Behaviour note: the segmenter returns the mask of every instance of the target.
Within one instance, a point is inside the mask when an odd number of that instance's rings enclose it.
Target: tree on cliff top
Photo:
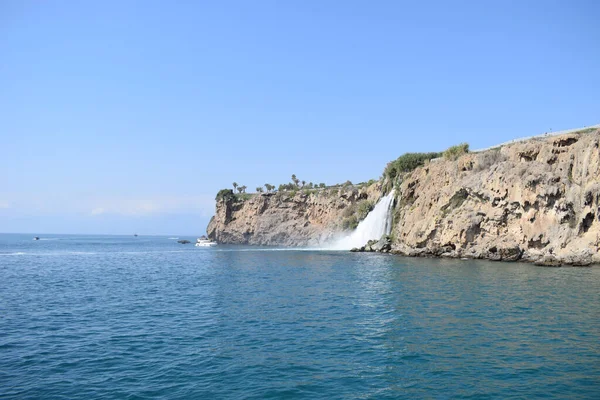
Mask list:
[[[299,185],[300,180],[297,178],[295,174],[294,175],[293,173],[291,178],[295,186],[298,187]]]
[[[218,201],[223,200],[227,201],[235,198],[235,196],[234,192],[230,189],[221,189],[217,194],[215,200]]]

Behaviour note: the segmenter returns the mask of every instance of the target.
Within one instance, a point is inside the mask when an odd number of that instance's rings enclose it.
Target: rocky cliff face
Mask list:
[[[583,265],[600,261],[599,246],[600,220],[600,130],[591,133],[567,135],[537,139],[484,152],[464,155],[456,161],[439,160],[416,170],[404,177],[399,190],[400,195],[394,216],[393,247],[395,252],[408,255],[438,255],[454,257],[484,258],[509,261],[521,259],[547,265],[566,263]]]
[[[232,198],[217,200],[215,216],[211,219],[207,231],[209,238],[221,243],[292,246],[313,246],[323,243],[342,229],[342,221],[353,214],[356,205],[365,201],[375,203],[381,195],[381,188],[379,184],[374,184],[368,187],[358,188],[352,187],[299,191],[295,193],[285,192],[274,194],[256,194],[243,201],[237,201]]]
[[[394,227],[391,234],[393,252],[410,256],[429,255],[455,257],[482,258],[507,261],[524,260],[547,265],[600,263],[600,129],[590,132],[535,139],[480,153],[469,153],[454,161],[438,159],[403,176],[395,183],[397,196],[394,212]],[[208,235],[219,242],[270,245],[312,245],[323,242],[340,229],[340,222],[347,214],[347,210],[362,200],[376,201],[382,196],[380,183],[364,189],[347,188],[336,195],[323,191],[309,195],[255,195],[244,202],[218,201],[216,214],[208,228]]]

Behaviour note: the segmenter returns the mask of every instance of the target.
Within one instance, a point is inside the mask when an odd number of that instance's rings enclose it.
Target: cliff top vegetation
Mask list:
[[[395,160],[388,163],[384,171],[382,179],[388,182],[386,191],[390,190],[396,178],[402,174],[410,172],[421,166],[425,165],[430,160],[443,157],[449,160],[456,160],[462,155],[469,152],[469,146],[466,142],[451,147],[442,152],[414,153],[405,153]],[[267,183],[260,187],[256,187],[256,193],[260,194],[264,193],[268,194],[283,193],[293,196],[300,191],[306,194],[310,194],[325,190],[329,190],[334,189],[337,194],[339,188],[360,187],[369,186],[376,182],[376,180],[354,184],[349,180],[341,184],[329,185],[322,183],[307,182],[298,178],[294,173],[291,177],[291,182],[280,184],[277,186]],[[247,186],[232,182],[233,190],[229,189],[223,189],[217,193],[216,200],[231,200],[242,201],[249,198],[253,195],[246,192]]]
[[[327,185],[324,183],[318,183],[308,182],[298,179],[294,173],[291,177],[291,182],[280,184],[277,186],[267,183],[260,187],[257,187],[255,193],[246,193],[247,186],[240,185],[236,182],[232,182],[233,190],[228,188],[220,190],[217,194],[216,201],[224,200],[228,201],[232,200],[239,201],[247,200],[256,194],[276,194],[280,195],[284,193],[289,196],[294,196],[300,191],[305,194],[311,194],[326,191],[333,194],[332,189],[336,194],[340,188],[363,187],[369,186],[378,181],[372,179],[367,182],[362,182],[354,185],[350,180],[343,183],[331,185]]]

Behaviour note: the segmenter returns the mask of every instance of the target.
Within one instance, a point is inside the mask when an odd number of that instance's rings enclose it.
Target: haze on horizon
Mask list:
[[[41,2],[8,0],[0,3],[0,232],[150,234],[201,235],[214,209],[215,192],[237,181],[253,191],[256,186],[289,182],[291,174],[316,183],[360,182],[379,177],[386,163],[409,151],[438,151],[463,141],[478,149],[524,136],[600,123],[599,25],[600,3],[586,0],[567,2],[419,2],[225,2]]]

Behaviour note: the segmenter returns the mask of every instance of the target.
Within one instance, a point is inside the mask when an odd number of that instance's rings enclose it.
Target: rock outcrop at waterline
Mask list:
[[[234,196],[217,199],[216,213],[208,225],[207,232],[209,238],[221,243],[261,245],[298,246],[315,246],[324,243],[342,230],[344,219],[349,217],[358,203],[368,201],[374,204],[381,195],[381,185],[376,183],[369,186],[357,187],[353,186],[335,187],[323,189],[301,190],[287,192],[255,194],[244,200]]]
[[[590,133],[541,138],[480,153],[465,154],[456,161],[438,160],[416,170],[404,177],[399,187],[400,199],[395,209],[393,234],[394,239],[393,252],[412,256],[425,255],[477,258],[508,261],[524,260],[544,265],[557,265],[561,264],[584,265],[600,262],[600,131],[596,130]]]
[[[468,153],[455,160],[437,159],[396,178],[396,182],[379,182],[367,188],[347,188],[333,194],[326,189],[310,194],[257,194],[244,201],[223,200],[217,202],[216,214],[208,228],[209,238],[222,243],[299,246],[322,243],[341,229],[345,210],[365,198],[376,202],[383,194],[381,188],[395,186],[397,197],[393,211],[393,228],[391,234],[391,252],[411,256],[433,256],[477,258],[506,261],[524,260],[544,265],[587,265],[600,262],[600,131],[596,129],[589,132],[539,138],[479,153]]]
[[[392,241],[389,235],[384,235],[378,240],[373,240],[375,239],[370,240],[363,246],[359,248],[353,248],[349,250],[352,252],[374,252],[389,253],[392,249]]]

